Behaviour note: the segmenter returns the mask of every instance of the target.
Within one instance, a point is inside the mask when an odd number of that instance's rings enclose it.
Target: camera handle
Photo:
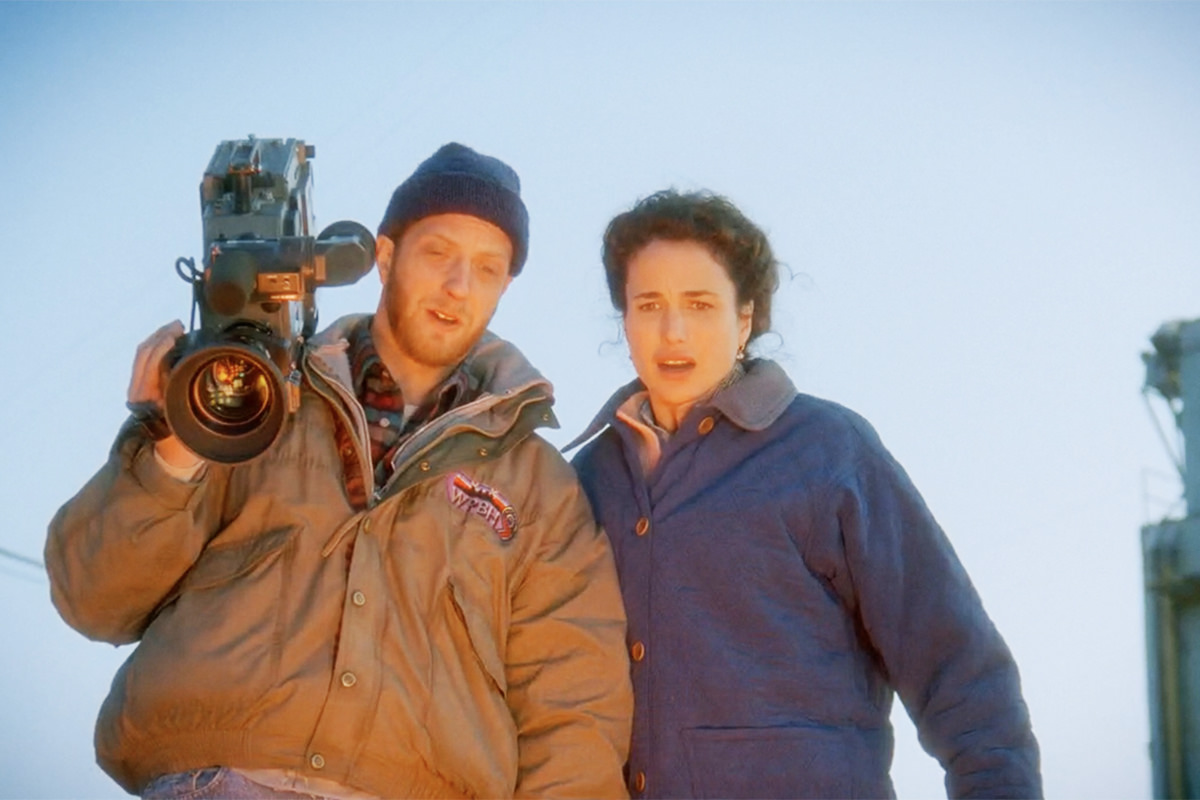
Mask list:
[[[193,258],[179,257],[175,263],[175,270],[178,276],[185,282],[191,284],[193,289],[191,310],[189,322],[189,332],[196,329],[196,315],[199,307],[200,297],[203,287],[203,272],[197,269]]]

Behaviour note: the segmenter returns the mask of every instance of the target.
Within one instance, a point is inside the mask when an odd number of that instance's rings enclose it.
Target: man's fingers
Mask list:
[[[185,332],[181,321],[175,320],[159,328],[137,347],[127,397],[130,402],[162,402],[162,389],[160,375],[160,365],[162,360],[175,344],[176,340]]]

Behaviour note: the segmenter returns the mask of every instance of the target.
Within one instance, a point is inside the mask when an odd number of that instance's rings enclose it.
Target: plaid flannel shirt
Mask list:
[[[348,333],[349,357],[354,392],[365,410],[368,426],[375,486],[384,487],[392,473],[392,459],[397,450],[410,435],[424,424],[474,397],[463,369],[455,369],[440,386],[435,389],[425,403],[406,414],[406,404],[400,388],[389,373],[376,348],[371,333],[372,316],[368,316]],[[346,485],[348,495],[356,507],[364,508],[367,503],[365,479],[347,458]],[[349,443],[349,432],[338,431],[347,440],[339,443],[342,452],[354,452],[346,447]]]

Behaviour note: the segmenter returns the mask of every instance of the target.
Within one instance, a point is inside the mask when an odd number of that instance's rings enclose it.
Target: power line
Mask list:
[[[40,561],[8,550],[0,546],[0,557],[4,557],[28,565],[35,567],[45,571],[45,565]]]

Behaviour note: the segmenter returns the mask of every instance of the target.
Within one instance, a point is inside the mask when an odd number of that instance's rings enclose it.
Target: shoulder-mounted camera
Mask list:
[[[298,139],[250,139],[221,141],[207,167],[200,188],[205,258],[202,271],[189,259],[178,259],[175,270],[193,286],[192,330],[181,338],[166,361],[165,415],[172,430],[190,450],[210,461],[235,464],[258,456],[276,440],[286,416],[299,406],[299,360],[304,342],[315,333],[317,321],[316,288],[352,284],[369,271],[374,263],[374,237],[364,225],[349,221],[334,222],[314,237],[310,164],[315,148]]]

